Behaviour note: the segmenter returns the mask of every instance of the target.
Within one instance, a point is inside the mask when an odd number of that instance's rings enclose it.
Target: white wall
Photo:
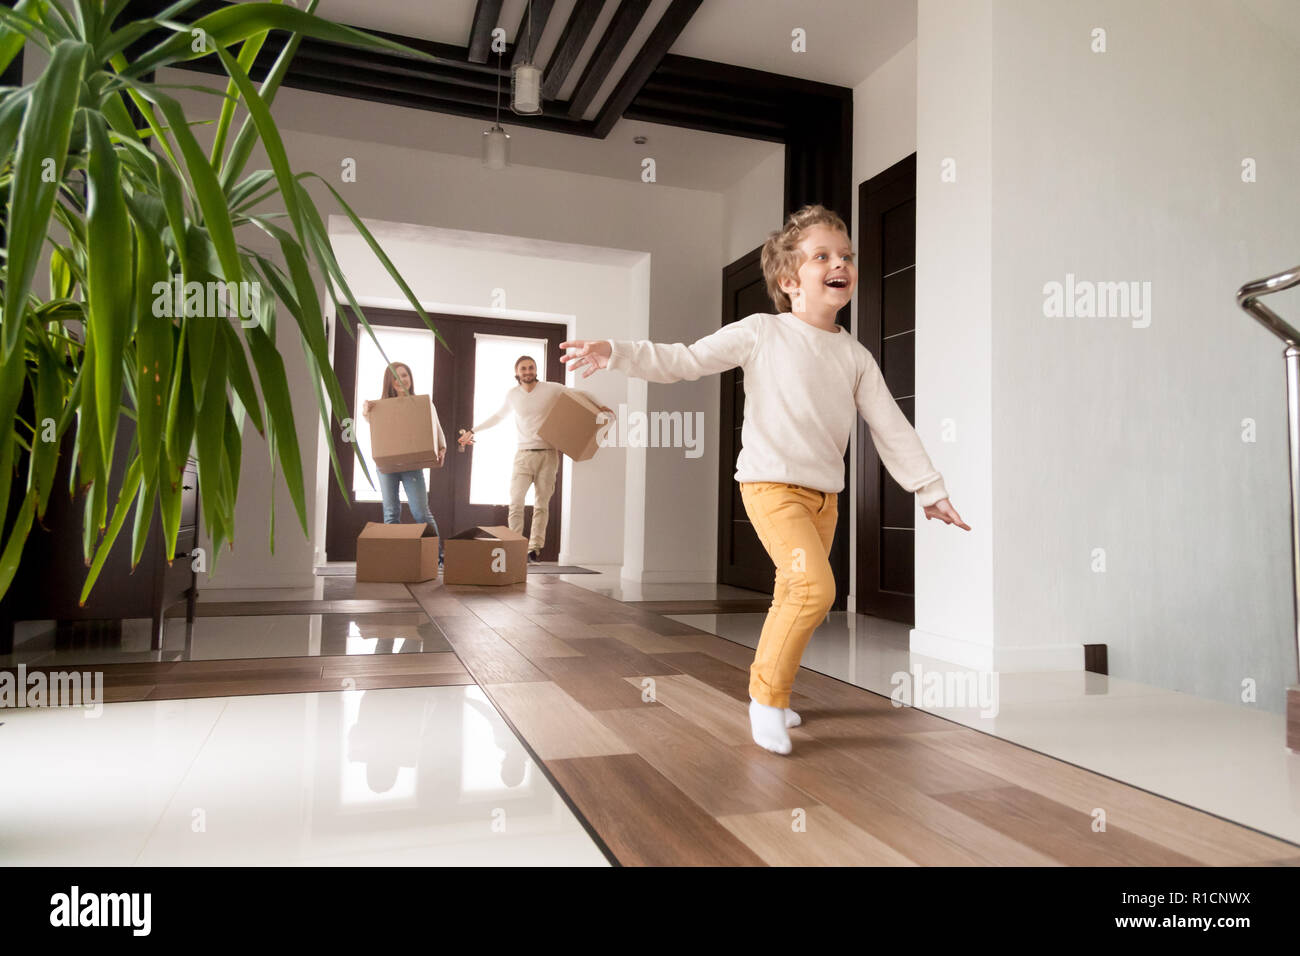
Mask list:
[[[991,0],[921,0],[918,7],[917,102],[916,429],[944,477],[953,504],[972,532],[923,518],[916,521],[915,625],[911,648],[921,653],[985,668],[994,668],[991,362],[992,325],[990,264],[991,176]],[[939,183],[940,161],[951,158],[957,165],[957,182]],[[956,441],[944,442],[943,420],[952,421]]]
[[[649,258],[645,253],[623,253],[538,242],[511,242],[510,238],[463,232],[450,237],[445,230],[366,223],[425,309],[458,314],[558,322],[564,338],[584,338],[596,333],[620,339],[643,338],[648,321],[648,269],[635,268]],[[562,521],[552,526],[560,533],[561,563],[623,564],[626,449],[608,447],[586,462],[575,462],[562,455],[564,472]],[[409,304],[370,247],[345,217],[331,217],[330,227],[337,259],[359,304],[409,309]],[[612,409],[627,401],[626,380],[600,374],[582,381],[570,372],[566,383],[594,394]],[[323,480],[333,481],[326,456],[319,457],[317,527],[323,531]],[[494,288],[505,292],[505,309],[489,308]],[[459,423],[443,420],[451,441]],[[520,313],[516,303],[527,303],[531,313]],[[639,281],[642,287],[639,298],[632,284]],[[561,359],[558,354],[546,357],[553,364]],[[464,529],[445,527],[444,535]]]
[[[1295,49],[1251,17],[1246,6],[1211,0],[1103,1],[1084,11],[1068,3],[1013,0],[994,9],[994,380],[996,487],[996,615],[999,632],[1015,645],[1055,640],[1108,643],[1111,673],[1208,697],[1239,701],[1243,679],[1258,681],[1261,706],[1280,711],[1285,678],[1294,676],[1282,345],[1234,304],[1240,284],[1300,262],[1300,196],[1294,175],[1300,164],[1300,79]],[[1152,309],[1148,328],[1120,319],[1046,319],[1042,313],[1043,284],[1070,271],[1083,280],[1151,282]],[[1108,29],[1108,53],[1089,51],[1088,32],[1098,25]],[[1300,296],[1275,300],[1278,311],[1300,321]],[[1242,183],[1243,158],[1258,163],[1258,182]],[[1257,441],[1242,442],[1243,418],[1257,422]],[[1105,548],[1106,573],[1090,569],[1096,548]],[[1300,35],[1300,5],[1290,5],[1291,36]]]
[[[780,229],[784,218],[784,176],[785,148],[774,144],[773,153],[723,194],[724,239],[726,252],[724,261],[728,264],[747,254],[766,240],[770,232]]]
[[[1211,0],[1100,1],[1084,5],[1054,0],[920,0],[918,48],[918,391],[926,404],[922,434],[928,443],[941,416],[958,423],[948,486],[974,533],[922,526],[918,534],[917,647],[948,648],[1008,669],[1072,658],[1084,643],[1107,644],[1111,675],[1227,701],[1239,701],[1244,679],[1258,683],[1260,708],[1281,711],[1283,685],[1294,678],[1283,374],[1280,344],[1236,307],[1233,294],[1242,283],[1296,264],[1300,202],[1292,174],[1300,163],[1300,76],[1295,69],[1300,7],[1268,4],[1269,26],[1253,18],[1254,1],[1232,4]],[[1151,283],[1151,319],[1046,317],[1044,285],[1070,274],[1089,281]],[[957,159],[958,182],[939,183],[938,162],[947,155]],[[1294,295],[1277,297],[1277,310],[1296,321],[1300,304]],[[1091,30],[1107,30],[1108,53],[1091,52]],[[1241,162],[1254,158],[1259,181],[1242,183]],[[1247,418],[1256,423],[1257,441],[1242,441]]]

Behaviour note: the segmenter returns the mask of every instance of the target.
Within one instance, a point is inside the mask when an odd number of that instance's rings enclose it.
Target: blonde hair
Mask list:
[[[780,288],[779,281],[783,277],[796,278],[801,262],[801,253],[798,247],[806,230],[815,225],[825,225],[842,232],[847,236],[849,231],[842,219],[834,212],[821,205],[806,205],[788,217],[783,228],[770,234],[761,250],[761,264],[768,293],[778,311],[783,313],[791,311],[791,301],[786,292]]]

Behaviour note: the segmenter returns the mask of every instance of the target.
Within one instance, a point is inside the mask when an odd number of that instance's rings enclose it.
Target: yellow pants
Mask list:
[[[559,461],[559,453],[555,448],[537,450],[531,449],[518,449],[515,456],[510,490],[511,499],[508,514],[508,525],[513,532],[523,535],[525,506],[524,502],[528,487],[533,484],[535,491],[535,499],[528,550],[542,552],[545,543],[549,514],[549,502],[554,492]]]
[[[740,489],[744,506],[761,542],[775,565],[774,595],[751,668],[750,697],[767,706],[787,708],[802,654],[816,627],[823,622],[835,598],[835,581],[828,557],[833,542],[837,515],[837,495],[792,484],[769,482],[741,482]]]

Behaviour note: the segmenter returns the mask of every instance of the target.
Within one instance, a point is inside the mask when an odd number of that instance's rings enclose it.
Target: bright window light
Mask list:
[[[536,364],[538,381],[546,380],[548,342],[544,339],[475,333],[474,423],[482,422],[500,408],[509,390],[518,384],[514,377],[514,364],[523,354],[532,357]],[[508,505],[513,462],[518,445],[518,430],[513,414],[508,414],[503,421],[475,436],[471,477],[470,503],[477,505]],[[534,491],[530,485],[525,498],[525,505],[534,505]]]
[[[364,455],[375,485],[371,487],[360,467],[354,467],[353,489],[356,502],[382,502],[378,476],[371,455],[371,440],[369,424],[362,414],[365,399],[380,399],[386,365],[374,342],[360,325],[356,331],[358,344],[354,432],[357,452]],[[394,362],[404,363],[411,368],[414,394],[433,395],[433,381],[435,336],[428,330],[371,325],[389,358]],[[430,486],[430,469],[424,469],[426,488]],[[399,498],[406,501],[405,491],[399,485]],[[445,422],[444,410],[439,409],[439,419]]]

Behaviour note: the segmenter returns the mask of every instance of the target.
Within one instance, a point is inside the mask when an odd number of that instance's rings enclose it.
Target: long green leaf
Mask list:
[[[214,335],[209,353],[201,354],[194,350],[189,353],[191,373],[197,383],[196,365],[207,366],[206,388],[198,397],[195,439],[200,480],[205,490],[201,503],[209,529],[215,536],[225,524],[226,517],[234,511],[220,476],[225,411],[227,407],[226,384],[226,344],[221,337]],[[206,324],[215,331],[215,318],[191,319],[191,323]]]
[[[273,459],[283,471],[286,485],[304,533],[308,532],[302,464],[292,406],[292,401],[286,379],[282,357],[268,337],[263,324],[245,329],[245,336],[258,374],[266,404],[268,437],[274,441]]]
[[[153,17],[134,21],[111,34],[96,46],[96,55],[99,62],[108,62],[125,51],[128,47],[149,33],[161,28],[163,22],[169,20],[196,4],[199,0],[181,0]]]
[[[88,247],[87,330],[87,350],[93,361],[100,448],[104,458],[111,461],[116,437],[122,384],[121,358],[123,349],[134,328],[132,313],[132,234],[125,201],[119,184],[120,166],[101,113],[86,111],[89,140],[87,238]]]
[[[236,85],[232,79],[227,85],[226,99],[223,104],[210,154],[211,165],[215,168],[220,168],[220,160],[224,151],[227,137],[237,104]],[[246,72],[251,69],[268,36],[266,31],[247,38],[242,47],[238,60],[241,69]],[[270,0],[274,3],[279,3],[283,0]]]
[[[38,360],[35,370],[33,390],[36,396],[32,454],[28,466],[28,491],[35,489],[37,496],[37,516],[43,517],[53,484],[59,456],[62,433],[56,425],[65,399],[61,363],[44,335],[37,334]]]
[[[7,21],[0,28],[0,73],[4,72],[23,47],[28,33]],[[14,8],[13,14],[29,22],[28,30],[39,29],[39,25],[28,16],[28,11],[38,6],[41,0],[20,0]]]
[[[137,293],[136,318],[137,365],[135,371],[135,381],[138,442],[143,463],[142,480],[148,488],[156,482],[164,438],[163,425],[166,408],[164,402],[169,393],[173,344],[173,323],[170,309],[155,309],[155,289],[161,282],[163,294],[170,298],[171,284],[160,232],[135,216],[136,269],[135,280]]]
[[[66,161],[79,88],[82,81],[88,46],[65,40],[56,46],[49,64],[33,90],[31,103],[24,113],[14,161],[14,174],[7,230],[8,256],[5,276],[3,337],[0,359],[8,359],[19,342],[23,314]],[[14,409],[0,406],[0,421],[8,421]]]
[[[0,162],[4,161],[10,156],[18,136],[24,113],[29,102],[29,95],[27,91],[19,91],[6,97],[0,108]]]
[[[413,308],[436,337],[450,352],[451,348],[434,326],[431,319],[420,304],[418,299],[360,218],[327,180],[315,173],[304,173],[303,178],[312,177],[320,180],[333,195],[345,213],[389,274],[398,285]]]
[[[44,6],[43,1],[23,0],[11,11],[0,7],[0,41],[0,56],[4,57],[3,66],[7,68],[27,40],[32,40],[43,50],[48,52],[50,48],[45,38],[56,39],[57,35],[40,20],[29,15],[33,12],[39,12]]]
[[[35,510],[36,491],[29,490],[23,501],[0,557],[0,596],[6,592],[17,570],[32,523]]]
[[[141,479],[141,464],[138,456],[134,456],[127,469],[110,524],[104,537],[100,543],[79,597],[79,605],[84,605],[89,593],[98,577],[130,509]]]
[[[229,323],[222,321],[218,326],[220,333],[226,342],[229,380],[236,395],[245,408],[260,436],[265,431],[257,395],[247,358],[237,334]]]
[[[251,118],[246,116],[225,160],[221,172],[221,182],[227,189],[240,176],[252,153],[256,139],[256,129]],[[292,33],[259,88],[259,94],[268,107],[272,104],[302,40],[302,33]],[[320,0],[308,0],[304,13],[313,14]]]
[[[152,482],[142,476],[137,496],[132,533],[132,547],[131,564],[132,572],[138,566],[148,539],[155,507],[158,484],[156,473]]]
[[[14,350],[8,362],[0,363],[0,401],[16,411],[25,378],[25,348],[19,347]],[[0,502],[7,507],[13,479],[16,453],[14,427],[8,420],[0,419]],[[0,531],[2,531],[6,513],[0,510]]]

